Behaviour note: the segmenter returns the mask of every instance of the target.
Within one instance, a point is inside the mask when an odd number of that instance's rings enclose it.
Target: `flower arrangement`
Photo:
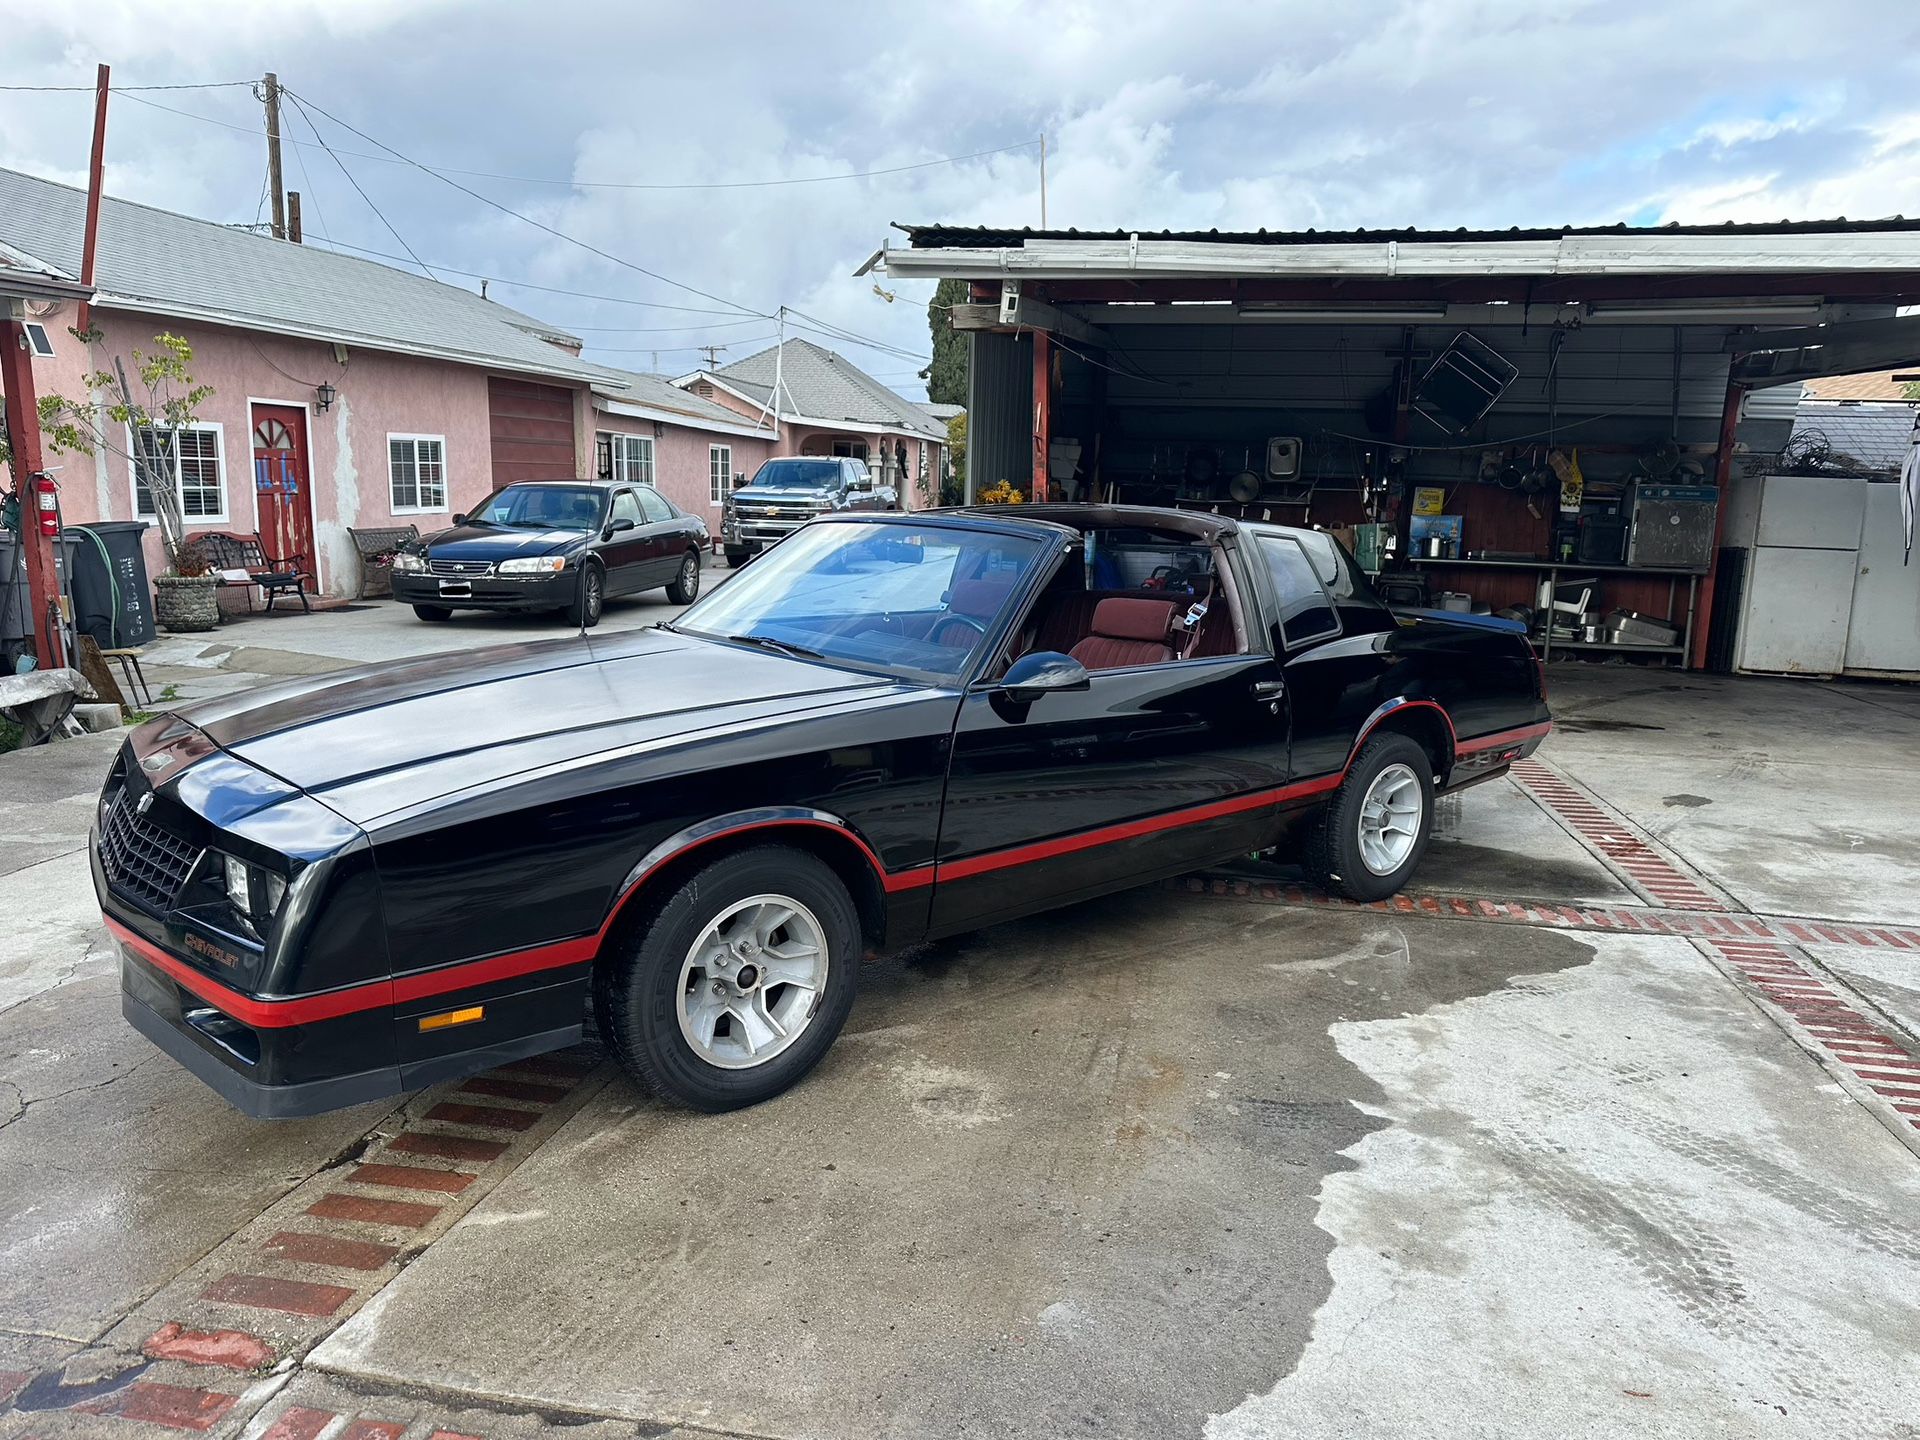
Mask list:
[[[1018,505],[1025,502],[1025,493],[1013,487],[1006,479],[1002,479],[993,486],[979,494],[977,498],[981,503]]]

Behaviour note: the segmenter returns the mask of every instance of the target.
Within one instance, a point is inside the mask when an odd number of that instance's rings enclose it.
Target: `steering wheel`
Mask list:
[[[970,646],[986,635],[986,626],[981,622],[973,618],[962,614],[950,612],[935,623],[928,635],[928,642],[940,645],[947,643],[939,639],[945,627],[956,624],[967,628],[974,632],[967,642]]]

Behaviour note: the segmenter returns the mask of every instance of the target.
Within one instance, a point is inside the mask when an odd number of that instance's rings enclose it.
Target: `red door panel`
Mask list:
[[[305,411],[296,407],[256,405],[253,409],[253,458],[258,521],[262,548],[271,556],[289,561],[308,573],[307,588],[313,588],[313,520]]]

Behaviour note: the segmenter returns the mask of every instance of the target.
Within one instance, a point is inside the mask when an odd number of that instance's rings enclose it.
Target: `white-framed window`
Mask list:
[[[655,477],[654,460],[654,442],[652,437],[614,432],[610,437],[611,446],[612,478],[618,482],[653,485]]]
[[[130,432],[130,454],[152,459],[163,472],[171,469],[178,492],[183,516],[188,522],[227,523],[228,516],[223,427],[217,422],[196,422],[177,431],[168,445],[166,433],[144,425]],[[156,518],[152,494],[142,479],[139,465],[132,465],[135,515],[139,518]]]
[[[53,358],[54,352],[48,331],[42,323],[27,321],[24,325],[31,355],[38,358]]]
[[[448,506],[445,464],[445,436],[389,434],[390,507],[393,514],[447,511]]]
[[[711,444],[709,448],[710,504],[717,506],[722,505],[732,487],[732,450],[730,445]]]

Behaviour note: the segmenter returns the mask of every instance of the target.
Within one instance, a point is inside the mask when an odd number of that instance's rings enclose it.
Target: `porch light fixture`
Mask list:
[[[316,397],[320,411],[324,413],[329,411],[337,393],[336,388],[331,384],[324,381],[316,387]]]

